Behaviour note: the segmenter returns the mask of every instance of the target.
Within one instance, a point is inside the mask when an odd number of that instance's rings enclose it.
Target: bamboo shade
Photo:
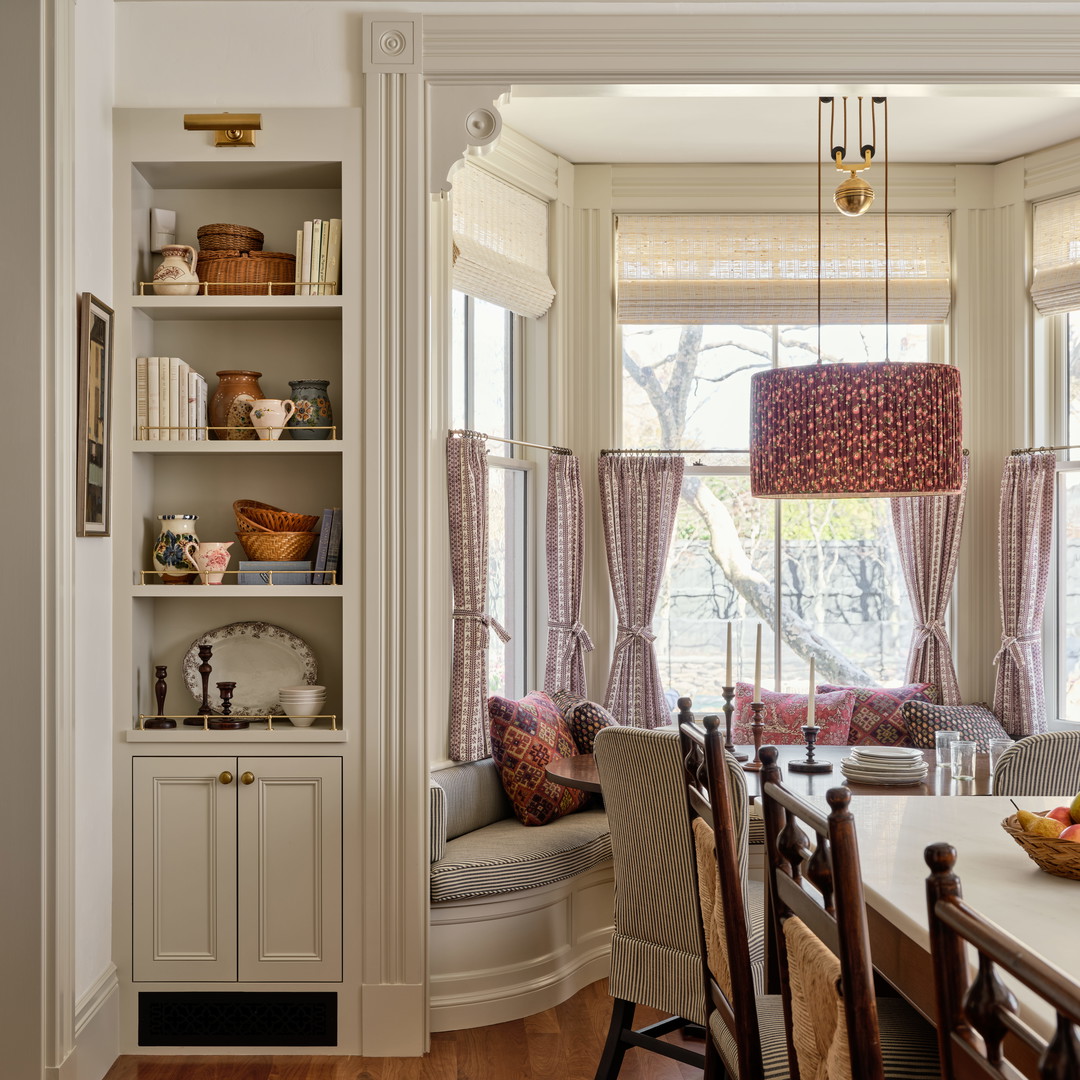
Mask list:
[[[493,176],[474,164],[467,162],[453,177],[453,287],[470,295],[509,309],[519,315],[538,318],[547,313],[555,294],[548,276],[548,208],[545,202]]]
[[[1080,308],[1080,193],[1036,204],[1034,208],[1033,253],[1034,273],[1031,294],[1035,306],[1044,315],[1059,314]]]
[[[617,316],[620,323],[671,324],[816,324],[818,317],[818,218],[815,214],[726,215],[619,215],[617,221]],[[851,219],[831,214],[823,218],[820,261],[822,324],[872,324],[885,322],[886,245],[881,215]],[[890,215],[888,251],[889,321],[895,323],[943,323],[948,317],[951,295],[948,215]]]

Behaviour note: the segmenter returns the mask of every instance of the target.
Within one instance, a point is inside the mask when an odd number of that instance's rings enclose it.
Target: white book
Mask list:
[[[305,231],[301,228],[296,231],[295,275],[295,282],[298,283],[302,280],[303,239]],[[295,294],[299,294],[300,291],[298,287],[293,289]]]
[[[299,271],[300,275],[299,280],[303,282],[309,281],[308,274],[310,266],[310,259],[312,236],[313,222],[305,221],[303,227],[302,247]],[[311,287],[307,284],[301,284],[298,291],[300,295],[308,295]]]
[[[159,420],[160,440],[165,441],[172,441],[173,433],[168,430],[169,418],[169,357],[164,357],[157,358],[159,370]]]
[[[329,235],[325,270],[324,277],[328,284],[324,292],[329,295],[337,295],[339,291],[338,285],[340,273],[341,239],[341,219],[333,218],[329,222]]]
[[[148,436],[147,428],[148,422],[148,365],[146,357],[137,357],[136,366],[135,391],[136,389],[135,416],[136,425],[135,434],[136,440],[145,440]]]
[[[204,441],[208,438],[206,429],[207,421],[207,383],[205,378],[198,374],[197,399],[197,423],[199,430],[197,434],[197,438]]]
[[[183,441],[187,439],[186,422],[187,375],[188,365],[178,357],[171,357],[170,362],[170,400],[169,407],[170,425],[173,429],[173,441]]]
[[[324,283],[327,281],[327,261],[330,232],[330,221],[325,219],[322,223],[320,238],[319,258],[317,280],[321,283],[318,288],[318,295],[328,295],[330,291]]]
[[[309,255],[309,264],[307,274],[307,280],[312,283],[319,281],[319,266],[323,223],[320,218],[313,221],[311,248]],[[308,290],[310,294],[315,295],[319,294],[319,285],[312,284]]]
[[[160,423],[160,379],[158,358],[147,358],[147,419],[148,431],[146,437],[152,441],[159,441],[161,434],[159,429]]]
[[[198,373],[189,369],[187,380],[187,397],[186,421],[187,427],[186,438],[190,441],[196,440],[198,436],[197,397]]]

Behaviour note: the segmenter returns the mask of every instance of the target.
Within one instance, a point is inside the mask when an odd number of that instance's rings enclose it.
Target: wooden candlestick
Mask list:
[[[176,727],[176,720],[164,716],[165,702],[167,691],[167,666],[158,664],[155,668],[156,681],[155,686],[155,692],[157,708],[157,716],[143,720],[143,729],[170,729]]]
[[[250,721],[246,719],[231,718],[231,698],[236,686],[236,682],[223,681],[216,683],[222,702],[222,712],[220,716],[211,716],[207,721],[207,727],[212,730],[234,730],[247,729],[250,725]]]
[[[745,753],[736,753],[732,739],[732,721],[734,710],[733,702],[735,694],[735,686],[725,685],[722,689],[724,700],[723,711],[725,715],[725,750],[734,756],[737,761],[744,762],[748,759]]]
[[[203,719],[213,715],[213,711],[209,703],[209,677],[212,671],[209,661],[212,656],[212,645],[199,645],[199,657],[202,662],[198,668],[202,683],[202,702],[195,717],[189,717],[184,720],[185,725],[203,727],[207,722]]]
[[[801,727],[807,747],[807,758],[803,761],[793,761],[786,764],[789,771],[800,773],[825,773],[833,771],[833,763],[826,761],[818,761],[814,759],[814,754],[816,739],[821,727],[817,725],[808,724]]]
[[[754,756],[752,760],[743,764],[742,768],[747,771],[758,771],[763,767],[759,755],[764,726],[763,720],[764,706],[763,702],[755,701],[750,704],[754,715],[751,726],[754,745]]]

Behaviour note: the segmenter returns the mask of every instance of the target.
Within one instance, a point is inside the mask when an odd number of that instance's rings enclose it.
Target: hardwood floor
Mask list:
[[[422,1058],[372,1058],[337,1056],[169,1056],[126,1056],[118,1059],[104,1080],[593,1080],[608,1026],[611,1007],[604,980],[588,986],[564,1004],[525,1019],[482,1028],[432,1034],[430,1053]],[[627,1054],[618,1080],[700,1080],[700,1070],[639,1049],[631,1049]],[[638,1027],[662,1018],[657,1011],[640,1007],[634,1023]],[[675,1035],[669,1038],[701,1051],[704,1044]]]

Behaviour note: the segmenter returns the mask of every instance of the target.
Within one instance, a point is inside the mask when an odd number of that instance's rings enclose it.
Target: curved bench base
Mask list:
[[[566,881],[519,892],[435,904],[430,906],[430,1031],[444,1031],[491,1025],[532,1015],[565,1001],[581,988],[608,975],[613,918],[613,870],[610,862]]]

